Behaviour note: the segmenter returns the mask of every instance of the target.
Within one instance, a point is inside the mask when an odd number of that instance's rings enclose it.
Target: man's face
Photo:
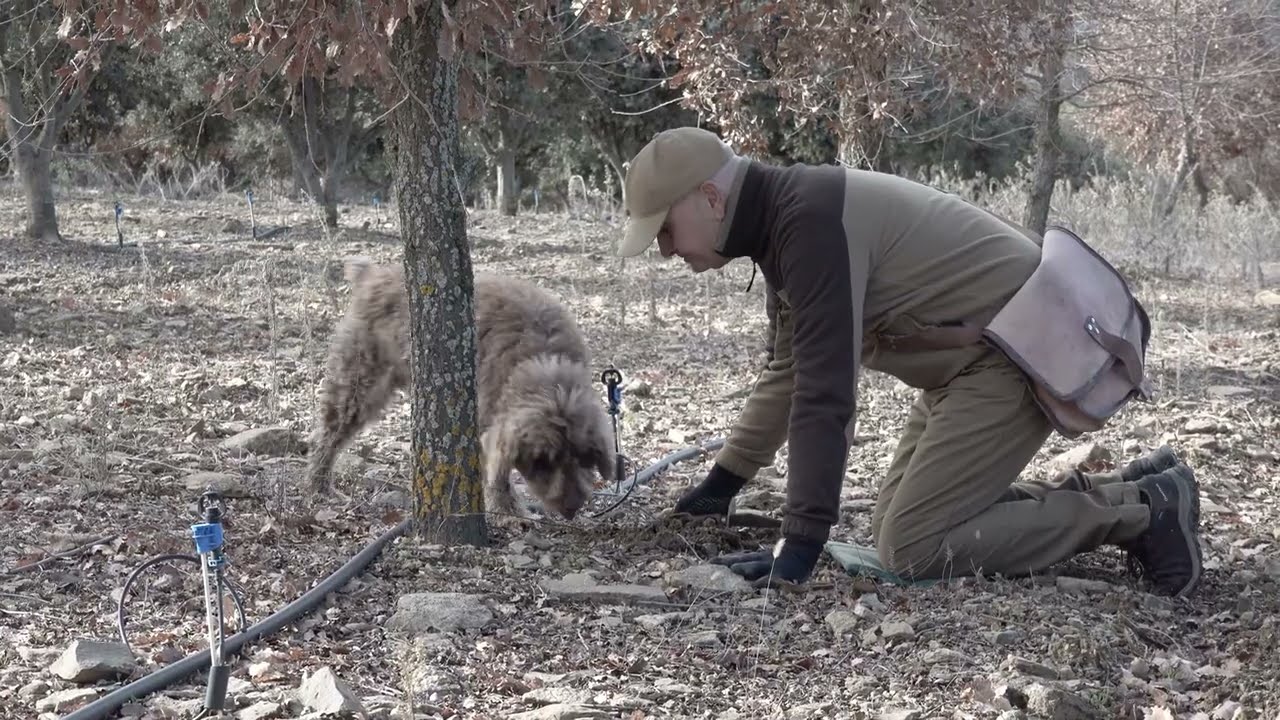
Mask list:
[[[731,259],[718,254],[714,248],[721,223],[725,214],[724,197],[713,184],[708,182],[691,192],[671,207],[664,224],[657,235],[658,246],[663,257],[680,256],[694,273],[722,267]]]

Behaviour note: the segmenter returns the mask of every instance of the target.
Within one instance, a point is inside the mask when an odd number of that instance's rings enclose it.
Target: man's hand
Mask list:
[[[793,536],[780,539],[773,549],[728,554],[713,559],[711,563],[729,566],[730,570],[752,582],[755,587],[772,586],[780,581],[793,584],[803,584],[812,573],[824,544]]]
[[[717,463],[712,468],[704,480],[684,494],[675,505],[674,512],[695,515],[727,515],[732,499],[748,481],[725,469]]]

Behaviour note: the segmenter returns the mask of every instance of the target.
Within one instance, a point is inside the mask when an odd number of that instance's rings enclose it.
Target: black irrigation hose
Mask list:
[[[228,657],[247,644],[277,631],[307,614],[323,601],[326,595],[340,588],[367,567],[387,543],[405,533],[411,527],[412,519],[408,518],[387,531],[319,584],[282,609],[244,631],[228,638],[224,644],[224,653]],[[130,700],[158,691],[191,674],[208,668],[211,661],[210,651],[206,648],[133,682],[66,716],[61,720],[104,720]]]
[[[411,528],[412,518],[407,518],[375,540],[318,585],[272,615],[243,631],[225,639],[224,654],[229,657],[247,644],[273,633],[310,612],[330,593],[340,588],[365,569],[389,542],[406,533]],[[193,673],[207,669],[212,661],[207,648],[126,685],[61,719],[66,720],[104,720],[129,701],[154,693]],[[673,464],[702,455],[723,446],[723,439],[716,439],[700,445],[694,445],[672,453],[636,473],[628,486],[627,493],[637,484],[647,482]]]
[[[720,448],[724,442],[724,438],[717,438],[700,445],[693,445],[671,453],[645,468],[635,473],[618,500],[608,507],[592,515],[592,517],[602,517],[623,503],[638,484],[646,483],[675,463],[696,457]]]
[[[201,560],[198,556],[189,554],[167,554],[157,556],[149,559],[130,573],[122,587],[117,603],[117,629],[121,641],[132,654],[133,649],[127,638],[125,630],[125,615],[124,606],[130,588],[138,576],[150,566],[163,562],[177,560],[183,560],[200,564]],[[226,584],[239,615],[239,629],[243,631],[248,625],[241,598],[236,586],[228,579],[224,577],[219,569],[219,578]]]

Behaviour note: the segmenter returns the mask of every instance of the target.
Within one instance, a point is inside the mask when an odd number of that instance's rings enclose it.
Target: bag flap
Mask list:
[[[1081,397],[1116,360],[1124,364],[1122,370],[1137,387],[1143,380],[1142,322],[1136,317],[1136,303],[1120,274],[1073,233],[1051,226],[1045,233],[1040,264],[1022,288],[985,328],[984,335],[999,347],[1055,397],[1068,401]]]

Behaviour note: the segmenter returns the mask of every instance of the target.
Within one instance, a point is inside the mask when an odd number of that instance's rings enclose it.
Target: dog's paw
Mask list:
[[[493,513],[488,516],[489,523],[493,526],[516,532],[524,532],[533,528],[537,523],[539,519],[531,514],[521,514],[514,512],[509,513]]]

